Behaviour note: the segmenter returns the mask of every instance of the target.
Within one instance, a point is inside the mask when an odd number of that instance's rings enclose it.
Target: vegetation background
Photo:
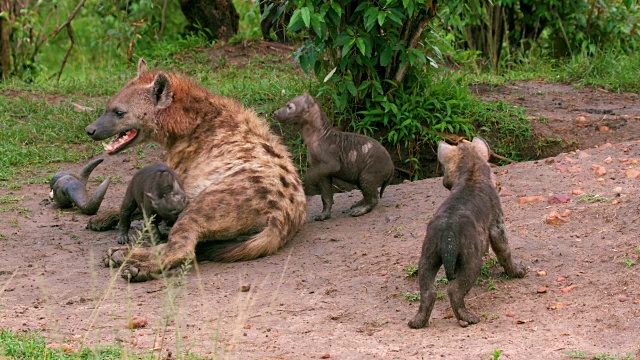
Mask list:
[[[131,76],[137,58],[144,57],[155,67],[183,72],[214,91],[238,99],[270,119],[272,112],[306,89],[318,97],[335,127],[376,137],[389,149],[403,178],[418,179],[435,174],[434,148],[438,140],[480,135],[490,140],[494,152],[506,159],[519,160],[535,158],[546,143],[534,140],[525,111],[502,102],[486,103],[473,97],[468,86],[479,83],[498,84],[513,80],[541,79],[583,86],[592,85],[616,92],[640,92],[640,64],[638,24],[637,0],[475,0],[468,1],[406,0],[291,0],[237,1],[225,0],[0,0],[0,187],[18,188],[25,183],[45,183],[56,164],[84,160],[101,149],[84,135],[83,128],[98,116],[108,96],[116,92]],[[279,42],[291,47],[295,63],[284,62],[273,55],[258,56],[244,64],[230,64],[223,58],[212,60],[209,50],[224,44],[241,45],[264,40]],[[0,335],[0,342],[6,355],[27,358],[48,358],[42,339],[26,338],[4,331]],[[306,153],[299,136],[285,128],[281,130],[303,174],[306,167]],[[119,357],[117,350],[107,350],[108,356]],[[84,358],[96,355],[92,353],[73,355]]]

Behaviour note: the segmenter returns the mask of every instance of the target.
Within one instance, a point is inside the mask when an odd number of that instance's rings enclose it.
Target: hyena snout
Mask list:
[[[97,130],[95,125],[91,124],[85,128],[85,131],[88,136],[93,138],[93,137]]]

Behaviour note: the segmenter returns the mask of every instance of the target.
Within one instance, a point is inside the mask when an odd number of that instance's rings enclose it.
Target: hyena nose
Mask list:
[[[96,128],[94,126],[90,125],[85,128],[85,130],[86,134],[91,137],[95,134],[96,130]]]

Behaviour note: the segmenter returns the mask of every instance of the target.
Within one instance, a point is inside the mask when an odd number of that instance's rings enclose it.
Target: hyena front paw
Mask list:
[[[373,207],[374,206],[360,206],[352,209],[350,213],[351,216],[356,217],[363,215],[371,211]]]
[[[513,269],[511,272],[506,274],[513,278],[523,278],[527,272],[526,267],[521,264],[514,264]]]
[[[129,244],[131,240],[128,234],[119,234],[116,239],[118,244],[124,245]]]
[[[314,219],[316,221],[323,221],[328,219],[332,216],[331,215],[330,213],[322,213],[320,214],[315,216]]]
[[[463,322],[467,324],[464,327],[467,325],[479,323],[481,321],[480,317],[479,317],[473,313],[465,309],[466,310],[460,310],[458,319],[461,325]]]
[[[419,329],[424,327],[428,325],[428,319],[425,315],[421,314],[417,314],[413,319],[408,322],[408,326],[411,328],[415,329]]]
[[[147,281],[153,279],[151,272],[142,264],[138,265],[132,265],[122,270],[121,274],[122,278],[130,282],[142,282]]]
[[[108,249],[107,255],[103,258],[103,262],[106,267],[114,268],[118,267],[125,262],[126,259],[129,252],[129,247],[113,247]]]

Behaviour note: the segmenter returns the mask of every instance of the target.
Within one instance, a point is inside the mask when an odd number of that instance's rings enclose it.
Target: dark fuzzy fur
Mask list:
[[[140,209],[145,220],[153,218],[153,223],[150,230],[152,238],[155,242],[161,238],[157,226],[162,220],[168,225],[173,225],[187,205],[187,198],[182,186],[176,174],[164,164],[153,164],[143,168],[134,175],[127,188],[120,210],[118,244],[126,244],[130,242],[128,233],[134,211]]]
[[[477,137],[471,142],[463,142],[455,148],[441,141],[438,151],[438,159],[443,165],[445,169],[443,185],[452,192],[439,208],[428,226],[419,265],[419,279],[421,299],[418,312],[408,325],[412,328],[420,328],[427,326],[436,298],[434,286],[436,274],[443,264],[448,281],[448,294],[453,312],[462,325],[478,323],[481,319],[466,308],[464,298],[474,284],[480,273],[483,262],[483,255],[486,254],[490,245],[507,274],[515,279],[525,276],[524,267],[513,263],[507,239],[499,196],[492,180],[491,171],[488,161],[490,151],[485,141]]]
[[[363,199],[352,205],[350,215],[359,216],[367,213],[375,207],[394,174],[394,166],[391,158],[387,151],[378,141],[366,136],[334,130],[330,125],[326,116],[318,104],[307,92],[293,99],[284,107],[275,112],[275,120],[293,123],[301,127],[305,144],[308,150],[310,166],[306,176],[307,185],[311,187],[316,186],[320,188],[323,206],[322,214],[316,216],[314,220],[325,220],[330,218],[333,201],[333,192],[332,179],[338,179],[357,186],[363,192]]]

